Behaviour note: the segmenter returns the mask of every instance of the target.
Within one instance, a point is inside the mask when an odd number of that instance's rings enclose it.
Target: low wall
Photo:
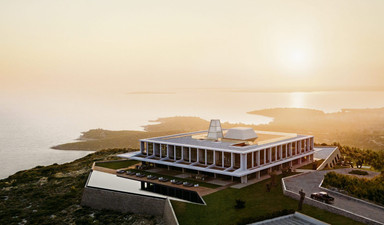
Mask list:
[[[167,224],[174,225],[178,225],[178,222],[169,199],[165,199],[146,196],[123,192],[113,191],[109,190],[90,187],[85,187],[82,198],[81,204],[92,208],[99,209],[108,209],[118,211],[125,213],[129,212],[137,214],[144,214],[158,216],[163,216],[164,220]]]
[[[174,211],[171,203],[169,199],[166,199],[166,201],[164,207],[164,213],[163,218],[166,224],[169,225],[179,225],[177,218]]]
[[[319,188],[326,192],[331,193],[334,195],[335,195],[348,198],[349,200],[364,204],[366,204],[375,207],[379,209],[384,210],[384,206],[383,206],[360,199],[344,194],[340,193],[341,192],[336,191],[323,187],[320,184]]]
[[[333,213],[341,215],[366,224],[375,225],[382,225],[382,223],[373,220],[362,216],[357,215],[339,208],[331,205],[314,200],[308,197],[305,197],[304,202],[305,204],[313,206],[322,209],[326,210]],[[282,179],[283,185],[283,194],[296,200],[300,200],[300,196],[299,194],[292,191],[286,189],[285,184],[284,178]]]

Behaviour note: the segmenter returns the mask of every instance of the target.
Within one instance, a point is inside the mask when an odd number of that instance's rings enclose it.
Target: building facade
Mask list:
[[[151,164],[155,166],[190,173],[203,174],[207,176],[227,178],[244,183],[254,179],[260,179],[268,175],[272,172],[278,172],[285,168],[294,168],[313,161],[314,147],[314,136],[300,135],[289,133],[270,132],[262,131],[254,131],[250,128],[232,128],[227,130],[223,130],[217,125],[218,121],[213,120],[208,131],[203,131],[173,135],[144,139],[140,140],[140,151],[121,155],[123,157]]]

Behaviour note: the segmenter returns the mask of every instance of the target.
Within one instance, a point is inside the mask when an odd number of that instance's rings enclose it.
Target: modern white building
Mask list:
[[[157,167],[167,168],[170,170],[179,170],[188,173],[196,173],[214,177],[228,178],[242,183],[246,183],[250,180],[259,179],[269,175],[272,171],[280,172],[283,168],[294,168],[313,161],[314,149],[314,137],[312,136],[287,133],[260,131],[255,131],[251,128],[241,128],[222,129],[219,120],[212,120],[208,131],[203,131],[179,134],[145,139],[140,140],[140,151],[119,155],[122,157],[140,161],[146,164],[152,164]]]

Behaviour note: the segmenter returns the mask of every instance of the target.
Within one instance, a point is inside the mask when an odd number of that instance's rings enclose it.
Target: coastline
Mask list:
[[[384,115],[384,108],[356,109],[345,109],[338,112],[329,113],[319,110],[303,108],[274,108],[268,109],[249,111],[247,114],[258,116],[264,116],[273,118],[273,121],[267,124],[261,124],[253,125],[241,123],[234,123],[222,122],[223,129],[239,126],[244,126],[251,127],[256,130],[275,131],[314,135],[317,143],[322,143],[331,144],[335,142],[354,147],[375,150],[382,150],[384,145],[384,132],[381,128],[384,123],[384,118],[380,115]],[[100,129],[92,129],[82,133],[77,142],[68,143],[52,146],[51,149],[62,150],[95,151],[112,148],[139,148],[139,139],[172,134],[189,132],[199,130],[205,130],[210,121],[197,117],[187,117],[177,116],[171,117],[161,118],[154,120],[143,126],[144,131],[125,130],[115,131]],[[371,131],[369,133],[365,132],[367,130]]]

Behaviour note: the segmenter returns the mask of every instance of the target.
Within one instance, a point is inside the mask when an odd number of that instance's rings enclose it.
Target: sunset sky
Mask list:
[[[290,1],[284,0],[260,1],[254,0],[244,1],[210,0],[179,1],[155,0],[132,1],[124,0],[109,1],[91,0],[87,1],[75,0],[59,1],[45,0],[0,0],[0,91],[77,91],[81,90],[118,92],[204,88],[217,88],[259,90],[322,90],[330,88],[351,89],[384,89],[384,0],[370,0]]]

